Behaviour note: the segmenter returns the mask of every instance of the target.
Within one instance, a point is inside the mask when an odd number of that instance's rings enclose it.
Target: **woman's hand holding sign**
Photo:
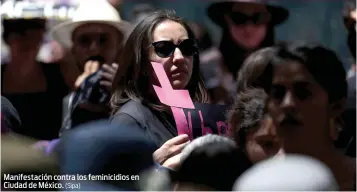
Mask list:
[[[188,135],[184,134],[175,137],[165,142],[160,148],[155,151],[153,155],[154,161],[162,165],[172,169],[175,169],[177,164],[176,160],[180,161],[179,160],[179,155],[183,149],[190,141]],[[176,156],[175,158],[173,157]]]
[[[172,157],[171,157],[165,161],[163,165],[162,166],[176,171],[179,167],[181,163],[180,164],[181,160],[181,154],[183,153],[180,153],[176,155]]]

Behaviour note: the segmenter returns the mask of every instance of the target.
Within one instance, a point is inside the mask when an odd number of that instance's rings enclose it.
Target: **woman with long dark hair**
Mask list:
[[[202,80],[199,74],[199,63],[198,46],[193,33],[184,21],[173,13],[168,11],[162,11],[154,13],[139,23],[132,32],[128,39],[124,49],[121,65],[117,73],[113,84],[114,92],[112,96],[111,104],[113,111],[112,124],[125,124],[133,128],[141,129],[157,146],[157,148],[161,147],[154,155],[155,160],[161,164],[170,157],[179,153],[188,141],[187,135],[183,135],[176,137],[178,134],[173,116],[169,107],[161,104],[153,89],[153,85],[160,85],[154,72],[152,67],[151,62],[156,62],[162,64],[174,90],[175,89],[184,89],[188,90],[193,101],[203,103],[208,102],[207,94]]]

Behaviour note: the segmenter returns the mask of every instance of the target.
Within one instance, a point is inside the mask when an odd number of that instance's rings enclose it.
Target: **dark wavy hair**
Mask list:
[[[249,55],[238,72],[237,84],[237,88],[236,90],[238,94],[247,90],[247,89],[256,88],[262,88],[262,75],[266,67],[272,58],[275,53],[275,48],[273,47],[267,47],[256,51]]]
[[[264,91],[264,89],[256,88],[251,89],[247,89],[243,92],[240,92],[237,96],[233,105],[228,115],[228,121],[230,125],[229,134],[228,132],[229,137],[233,139],[242,150],[245,151],[246,139],[247,133],[255,127],[260,125],[264,115],[266,113],[265,108],[265,103],[268,95]]]
[[[285,62],[288,61],[296,61],[302,64],[312,76],[316,81],[327,93],[329,98],[329,102],[331,103],[347,97],[347,87],[346,72],[341,61],[338,57],[335,52],[318,44],[311,43],[297,42],[283,42],[275,46],[277,54],[274,54],[271,60],[265,69],[262,76],[264,90],[269,94],[272,83],[272,79],[274,74],[274,68],[278,64],[283,64],[288,65],[292,62]]]
[[[165,10],[161,10],[151,14],[139,23],[134,29],[130,35],[126,43],[121,60],[121,63],[113,82],[113,89],[114,91],[111,100],[111,106],[114,114],[124,103],[130,100],[140,101],[144,104],[155,110],[162,111],[166,111],[168,108],[159,102],[157,97],[153,92],[153,88],[151,83],[149,74],[153,72],[149,59],[148,50],[149,45],[153,42],[152,35],[155,27],[164,21],[169,20],[179,23],[186,29],[189,38],[195,39],[194,33],[192,31],[183,19],[177,16],[174,11]],[[202,79],[200,75],[199,62],[199,54],[195,54],[193,57],[193,70],[191,78],[186,88],[189,92],[191,97],[194,102],[199,102],[204,103],[208,102],[208,96]]]

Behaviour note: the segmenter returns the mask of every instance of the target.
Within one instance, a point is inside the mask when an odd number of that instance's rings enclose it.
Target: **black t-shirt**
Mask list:
[[[43,69],[47,83],[47,89],[45,92],[29,93],[8,94],[4,94],[2,88],[2,95],[6,97],[13,105],[19,114],[22,123],[21,128],[12,131],[17,133],[38,139],[48,140],[58,138],[58,133],[62,123],[62,99],[69,91],[69,89],[65,82],[60,70],[60,66],[56,64],[49,64],[39,63]],[[4,74],[7,65],[2,65],[2,74]],[[2,81],[3,86],[4,81]]]

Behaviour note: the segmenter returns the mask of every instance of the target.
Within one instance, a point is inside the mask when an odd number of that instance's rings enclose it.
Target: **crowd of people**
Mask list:
[[[173,10],[161,10],[149,4],[141,4],[133,10],[131,22],[123,20],[115,7],[107,0],[81,1],[72,18],[51,28],[49,32],[62,51],[61,55],[55,63],[38,62],[37,57],[46,28],[46,18],[38,15],[31,17],[2,17],[3,27],[2,37],[9,48],[10,58],[6,63],[2,63],[1,112],[1,166],[2,190],[30,190],[25,182],[39,182],[33,175],[50,175],[42,181],[54,181],[56,189],[40,185],[32,190],[48,190],[169,191],[217,190],[222,191],[260,190],[356,190],[356,87],[355,64],[348,71],[333,50],[320,44],[308,42],[276,42],[275,31],[276,26],[289,21],[290,12],[286,8],[260,0],[247,1],[241,0],[212,2],[207,8],[207,16],[222,29],[222,37],[219,45],[215,46],[205,26],[180,18]],[[356,2],[347,0],[341,17],[348,33],[347,44],[354,59],[356,51]],[[75,177],[63,179],[55,179],[58,175]],[[23,180],[23,175],[32,176],[27,180]]]

